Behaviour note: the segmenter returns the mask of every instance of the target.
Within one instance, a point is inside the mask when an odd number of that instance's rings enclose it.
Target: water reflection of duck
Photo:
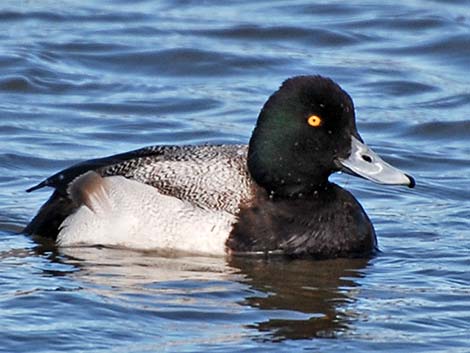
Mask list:
[[[246,298],[245,304],[268,312],[269,318],[252,326],[259,330],[270,333],[272,340],[295,339],[305,339],[317,337],[334,337],[348,330],[354,317],[354,312],[348,311],[346,307],[355,300],[357,284],[355,280],[363,277],[363,272],[369,261],[365,259],[346,259],[326,260],[313,262],[304,260],[286,261],[267,261],[251,258],[233,258],[230,262],[231,266],[238,268],[245,278],[242,282],[248,284],[253,288],[266,295],[254,295]]]
[[[275,341],[286,339],[306,339],[316,337],[334,337],[349,330],[356,313],[347,306],[354,302],[359,288],[357,281],[362,278],[369,259],[342,259],[315,261],[301,260],[290,261],[279,257],[268,261],[251,257],[234,257],[227,260],[222,257],[184,256],[169,257],[154,253],[140,253],[137,257],[134,252],[125,249],[91,248],[68,248],[56,249],[57,255],[50,261],[58,262],[70,271],[51,272],[55,266],[47,266],[48,275],[73,277],[82,287],[106,297],[124,296],[125,305],[144,306],[161,313],[162,317],[172,319],[172,309],[177,316],[185,312],[186,304],[190,303],[191,312],[196,312],[201,304],[199,315],[209,320],[218,313],[227,320],[266,333],[262,338]],[[126,297],[131,293],[136,293],[144,301],[139,303],[137,298],[130,298],[135,303],[127,303]],[[240,306],[245,306],[248,310],[240,310]],[[248,315],[238,317],[240,312]],[[226,306],[227,310],[220,308]]]
[[[349,95],[330,79],[318,76],[302,76],[289,79],[268,100],[261,111],[249,145],[197,146],[155,146],[105,158],[87,161],[63,170],[28,191],[48,186],[55,188],[54,193],[26,228],[27,233],[53,238],[61,246],[94,245],[118,246],[137,249],[171,249],[211,254],[238,253],[269,253],[276,252],[295,257],[329,258],[368,255],[376,248],[376,238],[372,224],[359,203],[350,193],[327,180],[332,172],[343,170],[380,183],[414,185],[413,179],[387,164],[365,145],[356,129],[353,103]]]

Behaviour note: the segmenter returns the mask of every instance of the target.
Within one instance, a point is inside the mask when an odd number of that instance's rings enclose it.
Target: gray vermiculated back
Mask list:
[[[120,175],[154,186],[164,194],[174,196],[191,202],[203,208],[222,210],[235,214],[241,202],[248,200],[251,194],[252,182],[248,172],[246,164],[247,145],[221,145],[219,146],[177,146],[149,147],[157,153],[153,156],[139,157],[101,168],[100,172],[105,176]]]

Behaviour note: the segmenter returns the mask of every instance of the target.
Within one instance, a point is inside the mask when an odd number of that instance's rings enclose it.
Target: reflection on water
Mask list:
[[[354,302],[358,287],[356,280],[363,277],[363,270],[368,264],[368,259],[341,259],[324,261],[292,260],[281,258],[263,259],[248,257],[235,257],[228,259],[217,257],[181,256],[164,256],[154,253],[144,253],[118,249],[96,248],[67,248],[59,249],[39,247],[35,250],[43,255],[46,251],[50,260],[59,264],[71,266],[67,271],[55,271],[49,267],[43,271],[48,275],[69,276],[100,295],[110,297],[150,292],[157,298],[155,291],[168,292],[168,283],[171,283],[173,295],[180,287],[195,306],[206,299],[205,294],[198,297],[197,293],[206,286],[212,291],[217,287],[220,295],[224,294],[224,285],[229,289],[233,289],[230,283],[235,282],[240,284],[237,303],[263,313],[259,322],[247,324],[246,327],[265,333],[262,340],[277,341],[287,339],[310,339],[316,337],[335,337],[347,331],[351,320],[356,314],[348,309],[349,304]],[[211,319],[211,312],[207,312],[207,319]],[[172,319],[171,313],[167,313],[167,319]],[[184,300],[184,294],[177,299]],[[168,297],[164,305],[168,305]]]
[[[188,280],[186,279],[221,280],[231,272],[227,266],[224,258],[220,257],[185,256],[168,254],[166,256],[153,252],[143,252],[120,249],[115,249],[96,247],[56,248],[57,253],[61,255],[60,262],[75,266],[79,271],[73,273],[76,278],[105,286],[131,290],[136,287],[158,282]]]
[[[272,310],[272,316],[266,321],[252,325],[261,331],[271,332],[272,339],[276,340],[289,339],[306,339],[316,337],[335,337],[349,328],[349,323],[355,312],[348,311],[347,306],[354,301],[358,285],[355,279],[363,277],[362,271],[368,264],[368,259],[342,259],[323,261],[296,260],[288,261],[281,259],[277,261],[270,261],[242,258],[235,258],[230,261],[230,265],[239,269],[244,275],[242,282],[248,284],[265,295],[248,296],[243,303],[264,310]],[[304,314],[294,319],[282,318],[282,310],[292,311]]]

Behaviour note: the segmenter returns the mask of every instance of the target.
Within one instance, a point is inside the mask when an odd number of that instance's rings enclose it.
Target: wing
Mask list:
[[[136,160],[143,158],[152,158],[156,160],[165,153],[165,150],[174,148],[175,147],[159,146],[152,146],[124,153],[102,158],[88,160],[74,165],[59,172],[44,180],[38,184],[26,190],[28,193],[47,186],[52,187],[64,195],[66,195],[67,188],[71,181],[88,171],[99,171],[104,170],[104,171],[117,165],[121,165],[125,169],[131,169]]]
[[[63,170],[26,191],[30,192],[46,186],[55,188],[54,193],[42,207],[36,216],[23,231],[29,234],[37,234],[55,238],[64,219],[80,206],[73,203],[69,195],[69,189],[72,182],[80,176],[89,171],[94,171],[104,177],[115,175],[120,175],[156,187],[162,194],[174,196],[191,202],[203,208],[224,210],[231,213],[236,213],[241,201],[250,198],[252,183],[246,165],[247,145],[221,145],[219,146],[153,146],[113,156],[85,161]]]

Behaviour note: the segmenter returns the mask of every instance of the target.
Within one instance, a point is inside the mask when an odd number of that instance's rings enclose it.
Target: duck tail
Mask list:
[[[93,213],[98,213],[107,211],[111,209],[111,205],[108,194],[109,190],[105,182],[105,179],[97,173],[93,171],[89,171],[75,179],[70,185],[68,189],[68,193],[74,204],[78,206],[83,205],[87,206]]]
[[[81,175],[71,182],[67,189],[66,195],[56,190],[45,204],[41,208],[37,214],[29,224],[24,229],[22,233],[39,236],[55,240],[60,232],[63,223],[66,218],[72,214],[82,205],[86,205],[92,212],[97,213],[104,212],[110,209],[110,205],[108,193],[104,180],[98,173],[90,171]]]
[[[56,190],[45,204],[40,209],[37,214],[25,228],[24,227],[23,233],[31,235],[35,235],[55,240],[57,237],[60,230],[60,227],[65,218],[75,211],[76,207],[71,200],[60,193]]]

